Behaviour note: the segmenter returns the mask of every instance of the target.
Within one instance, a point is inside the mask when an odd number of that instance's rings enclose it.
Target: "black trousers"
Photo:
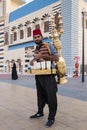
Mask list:
[[[49,111],[48,119],[54,119],[56,114],[57,108],[57,98],[56,94],[57,90],[57,84],[55,78],[55,76],[53,75],[36,75],[35,77],[36,81],[37,95],[37,99],[38,111],[39,113],[43,113],[43,109],[46,103],[47,105],[48,103]]]

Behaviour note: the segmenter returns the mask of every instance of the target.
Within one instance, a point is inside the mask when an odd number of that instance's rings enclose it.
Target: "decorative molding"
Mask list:
[[[16,26],[13,26],[11,30],[12,31],[14,31],[16,28]]]
[[[24,25],[25,26],[29,25],[30,23],[31,25],[31,22],[27,20]]]
[[[19,24],[17,28],[19,29],[24,26],[22,25],[24,24]]]
[[[40,20],[39,17],[35,17],[32,22],[33,23],[34,23]]]
[[[47,13],[46,13],[43,15],[42,16],[41,20],[43,20],[48,17],[49,17],[51,16]]]

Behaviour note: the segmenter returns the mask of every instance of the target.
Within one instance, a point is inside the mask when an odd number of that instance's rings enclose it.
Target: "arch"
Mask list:
[[[19,57],[17,60],[18,68],[18,72],[21,73],[22,71],[22,61]]]

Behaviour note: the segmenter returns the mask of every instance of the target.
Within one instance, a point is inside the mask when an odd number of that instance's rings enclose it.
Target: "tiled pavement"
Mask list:
[[[2,77],[1,79],[0,77],[1,82],[0,80],[0,130],[42,130],[49,129],[45,127],[45,124],[47,120],[48,111],[48,107],[46,106],[44,110],[45,116],[39,119],[31,120],[30,121],[29,116],[35,113],[37,109],[36,106],[36,89],[34,89],[30,87],[25,86],[17,81],[11,82],[10,82],[10,79]],[[66,94],[64,96],[64,86],[65,86],[66,90],[71,93],[70,89],[74,92],[73,90],[76,86],[73,86],[73,89],[71,86],[66,88],[66,85],[65,85],[61,85],[61,87],[59,87],[59,94],[57,95],[58,99],[58,110],[57,112],[55,124],[50,128],[50,130],[87,130],[87,101],[86,96],[84,101],[83,99],[76,97],[74,99],[73,93],[71,97],[70,95],[72,94],[68,95],[65,91]],[[81,94],[80,91],[84,93],[86,90],[87,92],[86,86],[87,84],[85,83],[81,84],[83,83],[76,82],[79,83],[80,84],[79,88],[80,86],[79,94],[77,92],[77,96]],[[82,86],[85,90],[83,92],[81,88]],[[21,82],[22,77],[18,80]],[[73,85],[79,85],[74,83],[73,81]],[[71,83],[67,83],[67,87],[69,84]],[[28,83],[29,81],[27,79],[27,81]],[[60,88],[62,87],[62,91]],[[26,83],[26,81],[25,82],[23,83]],[[29,83],[27,84],[30,85]],[[4,80],[2,79],[4,78]],[[24,77],[23,80],[24,81]],[[7,80],[5,79],[9,79]],[[74,91],[76,92],[78,91]],[[69,91],[68,90],[69,88]]]

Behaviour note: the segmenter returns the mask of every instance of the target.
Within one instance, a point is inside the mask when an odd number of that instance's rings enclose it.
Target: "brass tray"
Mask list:
[[[41,75],[52,74],[56,74],[56,69],[45,69],[41,70],[37,69],[31,69],[33,70],[29,70],[27,71],[29,75],[30,74]]]

